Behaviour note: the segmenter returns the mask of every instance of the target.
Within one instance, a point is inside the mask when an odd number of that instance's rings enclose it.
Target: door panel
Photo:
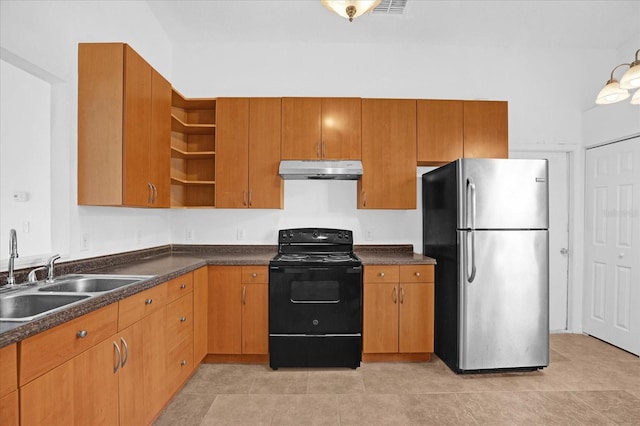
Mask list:
[[[638,246],[640,239],[640,138],[636,138],[587,150],[586,161],[585,206],[585,279],[583,303],[583,326],[585,332],[640,356],[640,286],[640,250]]]
[[[460,297],[460,369],[465,370],[544,366],[548,365],[548,231],[475,231],[475,251],[469,232],[458,231],[461,265],[459,269]],[[470,281],[472,266],[472,253],[475,254],[475,278]]]
[[[216,105],[216,198],[216,208],[248,208],[248,192],[249,148],[248,144],[249,134],[249,98],[218,98]]]

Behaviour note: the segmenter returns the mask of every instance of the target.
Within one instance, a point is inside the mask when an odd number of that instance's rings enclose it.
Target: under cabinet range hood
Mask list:
[[[280,162],[279,173],[283,179],[296,180],[310,180],[314,179],[323,180],[357,180],[362,176],[363,170],[362,162],[358,160],[284,160]]]

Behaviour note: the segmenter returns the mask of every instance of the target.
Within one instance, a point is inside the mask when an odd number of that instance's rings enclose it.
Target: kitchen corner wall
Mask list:
[[[550,147],[582,147],[582,111],[588,107],[615,60],[616,51],[464,45],[436,45],[412,39],[399,45],[364,43],[299,43],[295,41],[275,43],[215,42],[184,45],[168,39],[146,2],[48,1],[4,1],[0,2],[0,44],[4,56],[17,57],[40,68],[53,76],[52,90],[52,251],[64,253],[67,258],[82,258],[170,243],[235,244],[275,244],[277,228],[301,226],[328,226],[354,229],[357,244],[408,243],[421,250],[421,210],[356,210],[356,182],[285,182],[285,210],[219,210],[211,209],[173,210],[79,207],[76,202],[77,136],[77,42],[119,41],[128,43],[187,97],[250,96],[340,96],[408,98],[486,99],[509,101],[510,148],[525,146],[540,150]],[[425,170],[416,169],[416,180],[421,173]]]

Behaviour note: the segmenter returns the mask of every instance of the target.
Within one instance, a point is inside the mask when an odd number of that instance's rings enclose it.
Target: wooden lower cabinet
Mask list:
[[[236,359],[241,361],[241,355],[258,355],[265,359],[268,352],[268,266],[213,266],[209,268],[208,317],[208,353],[215,355],[237,355]]]
[[[17,380],[18,382],[17,344],[11,344],[0,349],[0,424],[10,426],[19,425],[19,405],[18,390]]]
[[[363,311],[363,361],[403,359],[394,356],[406,354],[409,359],[429,359],[433,350],[434,292],[434,265],[374,265],[365,267]]]
[[[107,339],[68,361],[26,384],[20,388],[20,413],[21,425],[115,425],[119,424],[118,376],[114,371],[116,363],[114,355],[114,340]]]
[[[208,325],[208,311],[207,307],[208,301],[208,267],[203,267],[193,272],[193,290],[194,342],[194,365],[198,364],[203,360],[207,353]]]
[[[193,358],[193,347],[194,343],[193,336],[193,293],[191,292],[168,304],[166,312],[166,334],[167,350],[166,377],[171,394],[178,389],[190,375],[193,370],[194,365]]]

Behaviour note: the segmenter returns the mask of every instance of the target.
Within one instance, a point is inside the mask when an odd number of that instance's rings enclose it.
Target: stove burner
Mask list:
[[[346,253],[344,254],[332,254],[325,257],[326,261],[346,261],[351,260],[353,259],[351,255]]]
[[[289,254],[284,254],[280,255],[280,260],[289,261],[291,261],[304,260],[309,258],[309,255],[301,253],[293,253]]]

